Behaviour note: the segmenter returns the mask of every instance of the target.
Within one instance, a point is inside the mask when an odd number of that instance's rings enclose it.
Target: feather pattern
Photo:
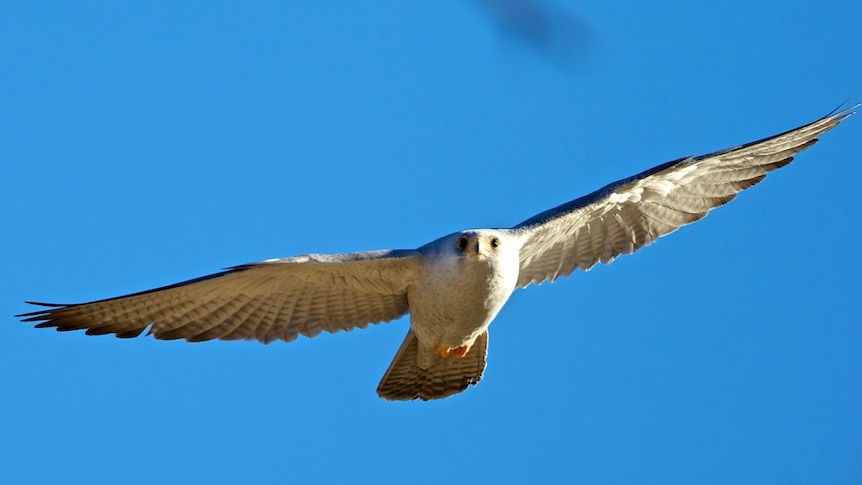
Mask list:
[[[443,359],[433,356],[423,359],[420,355],[423,350],[411,329],[404,340],[398,352],[381,380],[377,390],[379,396],[389,400],[411,400],[416,399],[427,400],[444,398],[464,391],[468,386],[477,384],[481,379],[485,369],[488,344],[488,331],[481,333],[469,353],[464,358],[449,358]],[[432,363],[428,368],[424,368],[418,363],[427,360]],[[423,352],[430,352],[426,348]]]
[[[310,255],[265,261],[234,267],[219,273],[152,290],[94,302],[70,305],[39,303],[45,309],[21,315],[28,322],[38,322],[37,327],[55,327],[60,331],[84,329],[91,335],[114,333],[119,337],[136,337],[149,327],[149,333],[160,339],[185,339],[189,341],[254,339],[266,343],[278,340],[290,341],[301,335],[312,337],[324,331],[332,333],[396,319],[408,313],[407,289],[419,272],[421,255],[414,251],[375,251],[371,252],[330,255]]]
[[[594,192],[534,216],[511,229],[521,240],[519,287],[572,274],[575,269],[588,270],[598,263],[609,263],[622,254],[630,254],[685,225],[705,217],[709,211],[730,201],[740,192],[762,181],[767,173],[790,163],[794,155],[816,143],[818,136],[834,127],[854,112],[858,105],[834,112],[814,122],[772,137],[702,156],[680,158],[610,184]]]

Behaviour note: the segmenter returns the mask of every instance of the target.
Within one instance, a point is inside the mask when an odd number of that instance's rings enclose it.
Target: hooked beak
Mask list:
[[[489,251],[489,242],[482,237],[477,236],[472,238],[468,242],[468,246],[470,253],[482,258],[488,255]]]

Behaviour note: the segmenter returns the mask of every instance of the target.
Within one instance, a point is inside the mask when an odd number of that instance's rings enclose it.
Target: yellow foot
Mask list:
[[[440,357],[445,358],[449,357],[450,353],[451,353],[452,349],[451,347],[447,347],[441,344],[438,344],[435,348],[435,353],[440,356]]]
[[[449,347],[439,344],[435,348],[435,353],[441,357],[446,358],[452,355],[456,357],[462,358],[466,356],[470,349],[472,345],[465,345],[457,347]]]
[[[471,346],[472,345],[464,345],[459,347],[452,349],[451,353],[457,357],[461,358],[465,357],[470,350]]]

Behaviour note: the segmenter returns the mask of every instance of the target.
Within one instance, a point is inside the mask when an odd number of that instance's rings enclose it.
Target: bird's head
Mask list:
[[[461,266],[484,266],[490,268],[510,267],[519,268],[520,239],[505,230],[485,229],[471,229],[450,234],[423,246],[420,251],[449,262]]]
[[[454,235],[452,242],[454,246],[454,251],[458,254],[473,258],[481,259],[485,259],[494,255],[501,250],[502,244],[501,238],[497,235],[478,231],[464,231]]]
[[[441,239],[436,251],[440,251],[445,255],[441,259],[446,261],[444,270],[451,278],[457,274],[479,284],[502,288],[506,296],[514,289],[519,272],[519,255],[520,239],[505,230],[485,229],[474,229],[455,233]]]

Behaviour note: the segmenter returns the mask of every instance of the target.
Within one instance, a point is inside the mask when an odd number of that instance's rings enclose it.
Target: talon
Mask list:
[[[444,358],[450,357],[449,356],[453,349],[451,347],[447,347],[441,344],[439,344],[435,346],[435,353],[441,357]]]
[[[451,350],[451,354],[456,356],[457,357],[461,358],[465,357],[470,350],[471,346],[469,345],[465,345],[452,349]]]
[[[457,347],[448,347],[438,343],[434,350],[437,355],[443,358],[446,358],[450,356],[454,356],[459,358],[463,358],[467,355],[471,348],[469,344]]]

